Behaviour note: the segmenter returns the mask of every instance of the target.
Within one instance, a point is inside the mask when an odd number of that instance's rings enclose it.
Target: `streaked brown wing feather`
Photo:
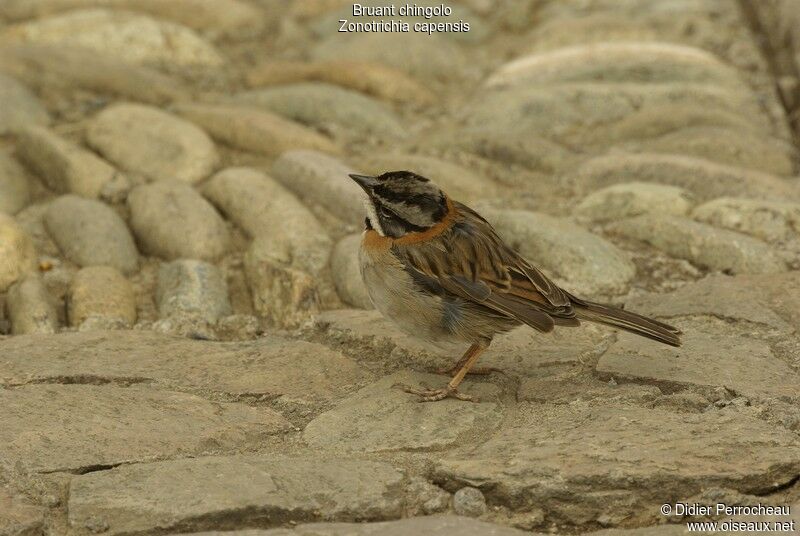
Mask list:
[[[462,216],[463,220],[476,228],[479,234],[489,235],[496,244],[496,249],[501,252],[501,264],[504,269],[520,275],[515,280],[522,289],[530,285],[533,291],[538,293],[546,302],[555,307],[565,307],[572,308],[569,296],[538,269],[520,256],[503,242],[488,222],[474,210],[458,202],[453,202],[456,208]]]
[[[415,244],[411,247],[396,245],[392,248],[393,252],[409,269],[436,280],[446,291],[484,306],[529,325],[541,331],[551,331],[555,324],[578,325],[568,296],[544,275],[504,244],[488,222],[466,206],[456,203],[459,215],[452,227],[432,240]]]

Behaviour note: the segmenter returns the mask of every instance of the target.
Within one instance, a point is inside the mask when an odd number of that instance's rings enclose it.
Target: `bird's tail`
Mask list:
[[[674,327],[650,318],[612,306],[592,302],[571,296],[576,316],[581,319],[608,325],[676,347],[681,345],[680,335],[681,331]]]

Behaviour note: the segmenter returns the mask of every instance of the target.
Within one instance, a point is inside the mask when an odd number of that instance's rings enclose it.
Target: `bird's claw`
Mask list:
[[[392,386],[398,388],[407,393],[417,395],[421,398],[417,402],[430,402],[442,400],[446,398],[453,398],[464,401],[479,402],[479,398],[474,396],[461,393],[456,389],[447,386],[443,388],[433,389],[422,383],[422,389],[412,387],[405,384],[397,383]]]

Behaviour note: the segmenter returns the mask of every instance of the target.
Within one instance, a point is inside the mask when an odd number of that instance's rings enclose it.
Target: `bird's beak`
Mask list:
[[[349,174],[350,179],[351,178],[368,193],[379,183],[376,177],[364,175],[354,174]]]

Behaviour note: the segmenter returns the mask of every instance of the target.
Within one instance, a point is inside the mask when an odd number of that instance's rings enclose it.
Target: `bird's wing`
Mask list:
[[[391,248],[411,276],[430,290],[440,289],[479,304],[542,331],[551,331],[554,325],[578,325],[569,296],[542,273],[521,257],[502,241],[488,222],[464,205],[456,204],[458,215],[450,228],[432,239],[409,246],[397,244]]]

